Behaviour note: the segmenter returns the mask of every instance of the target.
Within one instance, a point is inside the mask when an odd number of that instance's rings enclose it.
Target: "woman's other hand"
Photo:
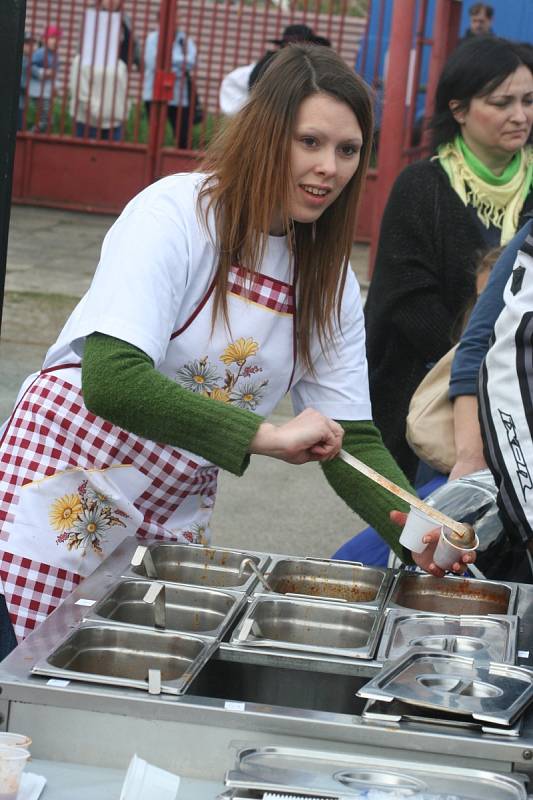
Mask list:
[[[250,446],[250,453],[265,455],[283,460],[293,464],[301,464],[311,461],[329,461],[337,455],[342,445],[344,430],[338,423],[311,408],[302,411],[298,416],[279,426],[266,422],[261,424]]]
[[[440,528],[435,528],[424,535],[422,541],[428,546],[420,553],[411,552],[412,557],[415,564],[427,572],[437,577],[443,577],[446,571],[434,564],[433,557],[435,549],[440,537]],[[468,566],[476,560],[476,552],[468,552],[463,555],[461,561],[455,562],[450,571],[460,575],[464,573]],[[403,527],[407,518],[407,514],[399,511],[392,511],[390,514],[390,519],[399,526]]]

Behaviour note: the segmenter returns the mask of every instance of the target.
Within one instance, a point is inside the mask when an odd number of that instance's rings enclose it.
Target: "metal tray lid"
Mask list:
[[[476,662],[471,658],[419,648],[414,648],[396,661],[384,667],[381,672],[361,688],[357,694],[365,698],[391,701],[396,698],[412,705],[443,710],[451,713],[471,715],[474,719],[511,726],[533,698],[533,673],[530,669],[492,662]]]
[[[447,615],[440,617],[422,612],[414,613],[392,608],[387,615],[380,645],[376,657],[378,661],[396,660],[415,646],[469,657],[477,661],[492,661],[511,664],[515,664],[518,630],[518,617],[514,615],[497,615],[487,616],[467,615],[461,616]]]
[[[502,725],[498,726],[489,723],[485,724],[469,715],[450,714],[437,709],[429,709],[410,705],[399,700],[395,699],[390,702],[379,700],[368,700],[362,713],[362,719],[368,722],[398,728],[415,727],[419,730],[421,725],[429,728],[450,727],[459,730],[471,730],[491,736],[517,737],[521,734],[523,723],[523,718],[519,718],[510,728]]]
[[[372,788],[388,793],[394,792],[393,797],[413,797],[427,795],[468,797],[469,800],[526,800],[527,796],[522,777],[464,768],[441,766],[436,771],[435,765],[395,759],[364,756],[278,746],[246,747],[237,754],[235,769],[226,773],[225,786],[281,793],[298,793],[306,796],[336,798],[359,797]]]

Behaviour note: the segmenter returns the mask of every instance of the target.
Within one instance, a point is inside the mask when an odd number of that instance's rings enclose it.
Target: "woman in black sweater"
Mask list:
[[[405,440],[405,422],[411,396],[430,367],[451,347],[451,330],[475,290],[475,269],[483,252],[508,241],[533,205],[533,153],[527,144],[533,121],[533,66],[530,54],[515,44],[499,38],[483,38],[467,41],[453,52],[443,71],[438,85],[433,123],[433,158],[407,167],[396,180],[383,216],[375,268],[366,306],[367,349],[373,416],[386,444],[407,475],[414,481],[419,461]]]

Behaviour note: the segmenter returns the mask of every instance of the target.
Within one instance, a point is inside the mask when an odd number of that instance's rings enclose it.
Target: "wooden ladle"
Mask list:
[[[472,526],[458,522],[432,507],[422,500],[399,486],[341,448],[338,455],[341,459],[355,469],[388,491],[406,502],[412,507],[416,508],[429,517],[435,520],[436,526],[444,526],[450,529],[461,541],[461,545],[470,546],[475,540],[475,535]]]

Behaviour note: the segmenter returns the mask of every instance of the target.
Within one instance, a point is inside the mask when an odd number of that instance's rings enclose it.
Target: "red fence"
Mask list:
[[[311,0],[290,3],[293,10],[288,13],[266,1],[160,0],[99,0],[100,9],[122,7],[119,53],[124,65],[110,73],[100,73],[94,63],[98,40],[99,15],[96,22],[97,32],[92,40],[93,64],[85,72],[87,12],[94,7],[93,0],[27,0],[26,31],[34,41],[27,42],[16,156],[13,193],[15,201],[91,210],[118,212],[133,194],[156,178],[169,173],[194,168],[197,158],[219,122],[219,88],[223,77],[234,68],[257,60],[271,45],[269,40],[279,38],[286,24],[305,23],[330,40],[333,47],[353,66],[366,21],[362,18],[348,14],[349,2]],[[184,32],[183,51],[188,54],[191,45],[196,51],[194,60],[188,65],[192,82],[183,89],[186,80],[185,65],[175,81],[182,91],[191,91],[190,108],[194,108],[196,94],[204,110],[201,124],[194,124],[192,109],[188,115],[185,139],[183,135],[183,110],[178,104],[176,118],[168,123],[164,99],[172,96],[172,87],[163,87],[153,97],[155,108],[149,117],[143,95],[143,82],[147,66],[143,59],[149,33],[157,31],[167,12],[176,17],[176,28]],[[57,56],[41,50],[39,58],[44,73],[32,81],[32,65],[41,44],[50,44],[50,26],[60,29]],[[107,68],[112,35],[106,30],[103,62]],[[162,72],[171,73],[171,46]],[[160,39],[168,38],[163,26]]]

